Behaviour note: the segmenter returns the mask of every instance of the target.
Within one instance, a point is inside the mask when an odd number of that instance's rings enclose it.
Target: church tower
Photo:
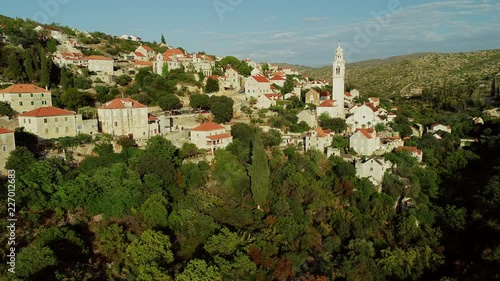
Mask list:
[[[335,58],[333,64],[333,70],[332,99],[335,100],[336,108],[335,117],[345,119],[344,100],[345,90],[344,86],[345,80],[345,63],[343,50],[341,47],[340,42],[335,52]]]

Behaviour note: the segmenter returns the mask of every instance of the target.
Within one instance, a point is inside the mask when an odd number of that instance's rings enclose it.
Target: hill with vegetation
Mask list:
[[[348,88],[357,88],[363,95],[374,96],[391,97],[395,96],[417,94],[426,89],[435,89],[450,86],[462,88],[472,88],[482,93],[489,93],[493,78],[500,70],[500,49],[458,53],[423,53],[350,63],[346,67],[346,81]],[[291,66],[300,70],[304,75],[321,80],[331,80],[331,65],[318,68]]]

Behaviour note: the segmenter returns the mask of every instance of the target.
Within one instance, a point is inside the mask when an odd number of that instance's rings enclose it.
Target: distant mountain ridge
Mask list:
[[[445,83],[451,83],[457,86],[471,85],[475,88],[488,92],[494,76],[500,72],[500,49],[457,53],[418,53],[381,59],[376,59],[352,63],[347,63],[347,69],[346,86],[359,89],[362,94],[373,96],[395,96],[408,93],[414,90],[433,87],[440,87]],[[331,80],[331,65],[317,68],[304,66],[277,64],[281,66],[287,66],[298,69],[302,74],[320,80]]]

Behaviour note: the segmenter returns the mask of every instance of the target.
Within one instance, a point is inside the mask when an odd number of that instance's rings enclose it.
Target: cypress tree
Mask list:
[[[253,148],[252,157],[252,163],[248,168],[248,172],[250,177],[251,183],[251,189],[254,201],[258,206],[259,209],[265,202],[269,191],[270,183],[270,169],[267,156],[265,151],[260,133],[257,133],[255,137]]]
[[[46,56],[43,49],[42,49],[40,54],[41,60],[41,66],[40,81],[40,85],[41,87],[45,87],[49,85],[50,81],[50,76],[49,61]]]

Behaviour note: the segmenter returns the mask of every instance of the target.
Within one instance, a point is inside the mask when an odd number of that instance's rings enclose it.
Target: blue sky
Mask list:
[[[172,46],[184,48],[190,52],[202,51],[219,56],[233,55],[240,58],[248,57],[259,62],[283,62],[315,66],[331,64],[334,50],[340,40],[343,44],[348,62],[422,52],[453,52],[500,48],[500,0],[443,0],[439,1],[417,0],[357,0],[343,1],[321,0],[184,0],[180,1],[160,0],[131,1],[113,0],[100,1],[94,0],[2,0],[0,4],[0,14],[14,17],[29,18],[48,23],[55,22],[88,31],[100,31],[114,35],[130,34],[139,36],[148,41],[159,41],[162,33]]]

